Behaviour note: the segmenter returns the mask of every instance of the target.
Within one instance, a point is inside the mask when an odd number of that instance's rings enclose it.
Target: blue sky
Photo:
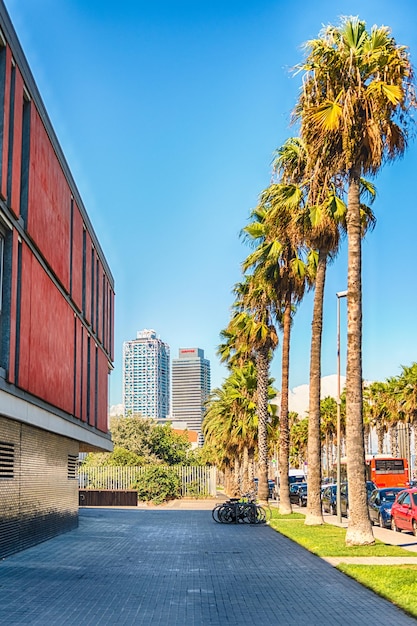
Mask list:
[[[201,347],[212,364],[212,387],[220,385],[225,373],[216,356],[219,334],[229,321],[233,285],[241,279],[240,265],[249,251],[238,236],[261,192],[270,182],[272,152],[297,130],[289,124],[301,81],[290,69],[302,60],[302,43],[317,36],[323,24],[336,23],[340,15],[358,15],[370,25],[390,25],[397,42],[409,46],[414,65],[417,61],[417,3],[413,0],[314,1],[302,0],[119,0],[4,0],[64,152],[115,279],[116,295],[115,338],[115,368],[110,380],[110,405],[122,402],[122,343],[144,328],[153,328],[170,346],[173,359],[181,347]],[[378,193],[374,207],[378,220],[375,231],[367,236],[363,245],[364,330],[363,337],[363,374],[367,380],[383,380],[417,359],[417,270],[416,255],[417,213],[413,184],[417,174],[417,144],[413,142],[403,159],[383,169],[375,181]],[[346,243],[328,272],[323,339],[323,376],[336,372],[336,292],[346,289]],[[308,295],[294,318],[291,354],[290,387],[308,382],[312,297]],[[280,349],[271,367],[280,388]],[[342,370],[344,365],[345,340],[342,332]],[[345,307],[342,301],[342,329],[345,325]]]

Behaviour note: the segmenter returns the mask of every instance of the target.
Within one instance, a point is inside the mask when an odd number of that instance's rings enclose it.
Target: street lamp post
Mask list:
[[[341,508],[341,495],[340,491],[341,487],[341,402],[340,395],[341,397],[340,382],[340,299],[346,297],[348,292],[346,291],[336,292],[337,300],[337,396],[336,400],[337,404],[337,476],[336,480],[337,484],[336,491],[336,506],[338,523],[342,523]]]

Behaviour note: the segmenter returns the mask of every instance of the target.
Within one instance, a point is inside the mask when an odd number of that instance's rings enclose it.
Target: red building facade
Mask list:
[[[80,451],[112,449],[108,428],[108,378],[113,356],[114,281],[57,139],[5,7],[0,0],[0,526],[0,557],[76,526],[78,522],[78,486],[76,478],[76,461]]]

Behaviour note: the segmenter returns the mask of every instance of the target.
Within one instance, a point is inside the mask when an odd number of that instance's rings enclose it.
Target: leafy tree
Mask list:
[[[87,455],[84,465],[91,466],[140,466],[146,464],[146,458],[119,446],[116,446],[112,453],[94,453]]]
[[[187,464],[190,445],[186,434],[179,434],[174,431],[169,424],[164,425],[156,425],[150,430],[149,437],[149,445],[152,452],[154,454],[165,463],[169,465],[182,464]]]
[[[191,446],[186,435],[177,433],[171,429],[170,425],[158,425],[154,420],[136,416],[132,417],[110,418],[110,429],[115,448],[112,453],[92,453],[86,456],[85,463],[91,465],[139,465],[164,463],[169,465],[176,464],[190,464],[194,457],[191,452]]]
[[[141,456],[152,457],[152,451],[149,443],[151,430],[157,425],[154,420],[135,415],[131,417],[115,418],[110,418],[110,430],[112,437],[115,446],[124,448]]]

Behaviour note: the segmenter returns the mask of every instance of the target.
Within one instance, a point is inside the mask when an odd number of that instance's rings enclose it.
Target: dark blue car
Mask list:
[[[337,489],[337,484],[331,484],[333,485],[328,485],[323,488],[321,494],[322,510],[333,515],[336,515],[337,509],[336,497]]]
[[[368,505],[369,516],[372,523],[378,525],[383,528],[391,528],[391,509],[396,496],[399,492],[404,490],[404,487],[392,487],[390,488],[385,488],[375,489],[369,498]]]

